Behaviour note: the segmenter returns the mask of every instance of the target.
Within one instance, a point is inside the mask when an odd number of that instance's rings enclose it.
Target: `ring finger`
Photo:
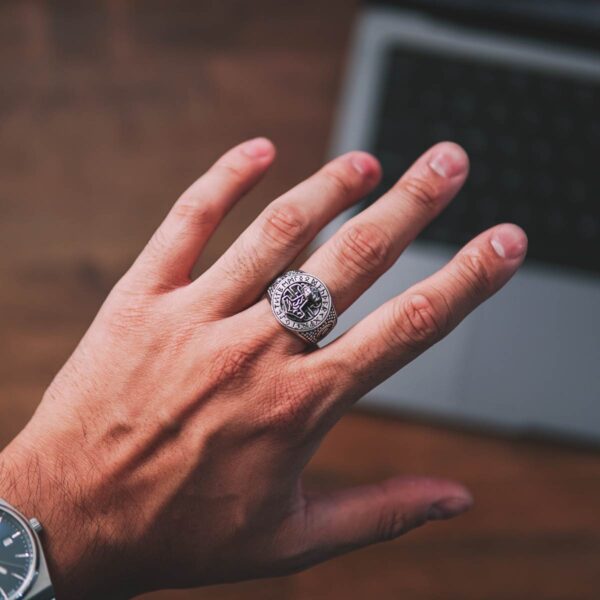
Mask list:
[[[380,178],[380,167],[374,158],[365,153],[353,152],[335,159],[315,174],[270,204],[213,266],[200,276],[193,285],[202,297],[203,302],[213,304],[220,316],[235,314],[254,303],[273,279],[277,275],[291,263],[326,223],[375,187]]]

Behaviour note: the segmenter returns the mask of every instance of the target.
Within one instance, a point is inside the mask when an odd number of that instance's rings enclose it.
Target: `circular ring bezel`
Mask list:
[[[270,302],[272,312],[278,322],[287,329],[299,335],[317,330],[326,322],[328,318],[335,310],[331,293],[325,283],[319,278],[309,273],[302,271],[294,270],[290,270],[278,277],[268,289],[268,295]],[[280,296],[287,287],[288,283],[294,283],[293,278],[299,275],[300,281],[304,278],[309,280],[304,282],[311,285],[319,290],[324,308],[319,314],[318,321],[316,318],[314,323],[310,325],[295,321],[278,313],[277,309],[279,305]],[[319,284],[314,285],[313,280]]]

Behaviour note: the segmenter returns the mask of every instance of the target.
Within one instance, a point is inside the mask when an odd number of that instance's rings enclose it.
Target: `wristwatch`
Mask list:
[[[55,600],[55,596],[48,571],[39,536],[42,530],[42,526],[36,518],[28,519],[8,503],[0,498],[0,600]]]

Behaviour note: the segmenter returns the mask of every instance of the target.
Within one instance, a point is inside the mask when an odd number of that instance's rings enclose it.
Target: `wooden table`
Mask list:
[[[278,144],[280,159],[265,183],[234,211],[207,250],[202,264],[210,264],[266,202],[315,169],[324,159],[355,2],[341,0],[292,2],[270,0],[202,2],[184,1],[145,1],[43,2],[23,0],[0,4],[0,245],[0,443],[6,443],[24,425],[54,373],[69,354],[114,282],[132,260],[178,193],[208,166],[218,153],[240,140],[256,134],[268,135]],[[600,457],[597,452],[537,442],[503,439],[357,412],[345,418],[329,437],[308,470],[313,484],[331,486],[370,481],[400,472],[428,473],[459,478],[472,487],[478,503],[474,512],[457,521],[432,525],[397,541],[358,552],[293,577],[196,591],[158,593],[147,599],[330,599],[399,598],[415,600],[594,600],[600,597]]]

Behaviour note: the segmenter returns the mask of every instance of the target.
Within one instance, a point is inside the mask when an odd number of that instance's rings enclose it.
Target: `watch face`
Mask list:
[[[29,589],[35,575],[37,558],[35,542],[26,525],[18,515],[7,509],[0,507],[0,600],[17,600]]]

